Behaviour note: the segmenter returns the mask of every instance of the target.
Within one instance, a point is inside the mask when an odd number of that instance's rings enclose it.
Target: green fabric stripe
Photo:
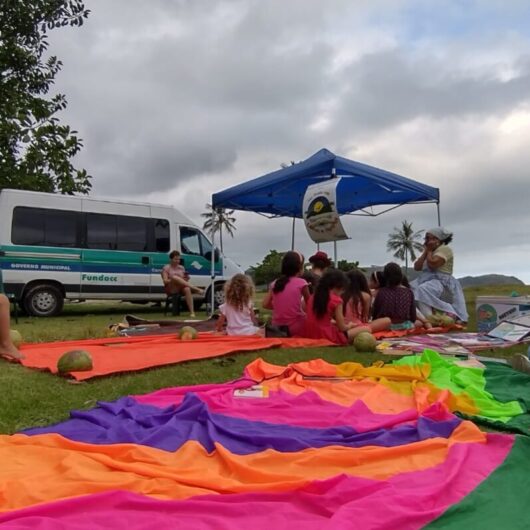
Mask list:
[[[480,368],[470,368],[457,366],[452,359],[443,359],[436,351],[426,349],[421,356],[406,356],[392,363],[396,365],[416,365],[429,364],[432,372],[427,380],[439,388],[449,390],[456,395],[465,393],[471,397],[479,411],[480,416],[490,420],[507,423],[513,418],[524,413],[524,410],[519,402],[515,400],[504,402],[497,400],[486,389],[486,383],[485,370]]]
[[[530,526],[530,438],[523,436],[516,436],[515,444],[504,462],[477,487],[460,502],[452,506],[439,517],[423,528],[430,530],[438,529],[451,530],[473,529],[488,530],[527,530]]]
[[[485,371],[486,389],[494,398],[501,402],[508,402],[513,400],[517,400],[523,409],[524,413],[511,419],[506,426],[514,431],[530,434],[530,375],[513,370],[510,366],[493,362],[491,363],[485,363],[486,367]]]

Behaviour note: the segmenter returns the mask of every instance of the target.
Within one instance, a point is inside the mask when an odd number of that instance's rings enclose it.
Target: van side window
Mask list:
[[[117,216],[117,250],[130,251],[147,251],[148,247],[147,240],[147,220],[143,218],[124,216]]]
[[[169,252],[170,248],[170,228],[169,221],[165,219],[155,219],[154,228],[155,226],[155,250],[158,252]]]
[[[130,251],[143,252],[148,249],[147,232],[147,219],[138,217],[92,213],[86,213],[86,226],[87,234],[86,238],[87,248],[93,249]]]
[[[24,245],[66,247],[72,248],[80,246],[77,240],[77,227],[79,216],[77,212],[61,210],[26,207],[15,207],[13,212],[11,238],[13,244]]]
[[[117,237],[116,216],[112,215],[103,214],[87,213],[86,218],[86,231],[87,229],[86,244],[87,248],[92,249],[96,249],[115,250],[117,247]]]

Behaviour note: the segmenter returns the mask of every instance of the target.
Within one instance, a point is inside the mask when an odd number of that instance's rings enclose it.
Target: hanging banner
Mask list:
[[[303,216],[308,234],[314,242],[320,243],[348,239],[341,222],[336,205],[336,191],[340,178],[335,178],[307,187],[303,201]]]

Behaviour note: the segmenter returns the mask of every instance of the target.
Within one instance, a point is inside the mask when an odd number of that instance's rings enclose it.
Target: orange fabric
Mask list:
[[[282,390],[296,395],[308,390],[314,391],[324,399],[340,405],[351,406],[356,400],[362,400],[372,412],[391,414],[417,408],[413,393],[409,390],[411,382],[416,377],[420,377],[420,370],[409,371],[411,377],[401,383],[404,389],[400,394],[369,376],[382,373],[382,369],[372,367],[366,368],[356,363],[345,363],[339,366],[349,367],[350,374],[343,373],[338,374],[337,366],[320,359],[305,362],[293,363],[286,367],[265,362],[261,359],[257,359],[248,365],[246,371],[251,378],[257,381],[270,390]],[[348,380],[339,380],[327,379],[321,380],[307,379],[315,376],[335,377],[352,377]],[[359,376],[359,381],[353,378]],[[391,385],[400,384],[396,382]]]
[[[93,361],[93,369],[89,371],[70,373],[75,379],[82,380],[118,372],[133,371],[192,360],[215,357],[238,352],[252,351],[278,347],[322,347],[331,345],[330,341],[296,338],[263,338],[255,336],[243,337],[214,335],[210,333],[200,333],[197,339],[183,342],[175,335],[158,335],[135,337],[126,337],[31,344],[22,345],[21,350],[26,357],[21,362],[26,367],[44,369],[57,373],[57,360],[67,351],[75,349],[83,349],[89,352]]]
[[[282,453],[271,449],[247,455],[235,455],[216,443],[216,450],[210,454],[197,442],[189,441],[174,453],[131,444],[95,445],[73,442],[53,433],[29,437],[24,435],[0,436],[0,511],[7,511],[35,504],[93,493],[121,489],[162,499],[181,499],[207,493],[233,493],[259,491],[283,491],[301,487],[315,480],[330,478],[342,473],[377,480],[384,480],[400,473],[430,468],[444,462],[451,445],[458,443],[485,443],[486,436],[472,422],[462,422],[449,438],[433,438],[415,443],[392,447],[367,446],[359,448],[335,446],[308,449],[292,453]]]
[[[440,389],[427,380],[431,367],[427,364],[412,366],[397,366],[389,365],[365,367],[358,363],[350,362],[334,365],[320,359],[280,366],[268,363],[261,359],[257,359],[247,366],[247,374],[270,390],[283,390],[295,395],[311,389],[324,399],[340,405],[351,406],[356,400],[362,400],[372,412],[385,414],[390,413],[396,414],[411,409],[415,409],[421,412],[436,402],[443,403],[450,411],[460,411],[472,415],[478,414],[478,407],[466,393],[456,395],[445,389]],[[323,376],[324,380],[314,380],[311,376]]]

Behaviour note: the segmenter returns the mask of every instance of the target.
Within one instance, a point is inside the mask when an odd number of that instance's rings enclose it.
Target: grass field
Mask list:
[[[189,362],[145,371],[118,375],[93,380],[80,384],[74,384],[65,379],[46,373],[32,370],[0,360],[0,433],[13,433],[27,427],[48,424],[66,419],[70,410],[94,407],[97,400],[107,401],[116,399],[124,395],[144,393],[166,387],[225,381],[239,377],[247,364],[260,356],[271,363],[283,364],[320,357],[330,362],[356,361],[368,365],[379,359],[389,360],[387,356],[352,352],[350,347],[336,348],[271,350],[233,355],[233,363],[223,362],[222,358]],[[92,338],[105,336],[108,325],[121,321],[125,314],[130,313],[149,319],[171,318],[163,314],[161,308],[125,303],[85,303],[81,304],[67,304],[62,316],[45,319],[20,316],[18,324],[12,322],[12,327],[20,330],[26,342],[46,342],[60,340]],[[469,331],[475,330],[475,298],[481,295],[508,295],[515,290],[520,294],[530,294],[530,286],[492,286],[466,289],[466,299],[470,316]],[[490,351],[487,355],[507,357],[524,350],[523,345],[507,349]]]

